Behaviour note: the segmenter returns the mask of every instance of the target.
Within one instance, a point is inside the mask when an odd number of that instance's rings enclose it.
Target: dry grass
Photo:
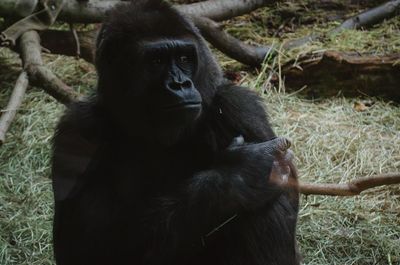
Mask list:
[[[331,98],[311,101],[303,98],[299,93],[293,94],[284,93],[284,85],[265,91],[265,81],[269,75],[247,72],[242,83],[253,88],[265,97],[273,125],[278,134],[290,138],[293,142],[301,179],[308,182],[343,182],[362,176],[400,170],[400,108],[394,104],[369,98],[376,103],[365,112],[356,112],[352,104],[362,99]],[[64,108],[39,89],[33,87],[28,93],[7,137],[7,143],[0,148],[0,265],[29,264],[53,264],[51,241],[52,197],[49,175],[50,146],[55,124]],[[400,186],[374,188],[357,197],[343,198],[316,196],[302,197],[298,236],[305,263],[310,265],[339,264],[400,264]],[[302,48],[297,53],[313,49],[333,48],[337,49],[378,52],[399,52],[400,19],[394,19],[366,32],[345,32],[337,38],[321,43],[313,43]],[[51,56],[46,58],[50,67],[70,85],[86,94],[95,84],[95,73],[92,66],[70,58]],[[5,105],[19,71],[19,59],[4,49],[0,49],[0,109]],[[271,39],[256,20],[249,29],[249,24],[235,20],[235,27],[230,30],[245,39],[249,37],[260,42],[269,43]],[[295,52],[281,55],[280,60],[270,61],[266,68],[272,67],[276,69],[284,59],[296,56]],[[311,33],[308,27],[300,26],[289,38]],[[221,56],[224,67],[238,69],[238,64]],[[321,26],[316,25],[314,30],[323,30]],[[263,10],[259,12],[272,12]]]
[[[306,101],[290,95],[271,93],[266,98],[278,134],[285,135],[293,141],[301,180],[308,182],[325,182],[340,183],[362,176],[400,170],[400,108],[379,101],[367,112],[356,112],[353,108],[353,100],[337,98],[313,102]],[[400,264],[400,186],[394,186],[389,188],[377,188],[364,193],[360,196],[351,198],[335,198],[319,196],[302,197],[302,207],[300,213],[298,239],[307,264]]]

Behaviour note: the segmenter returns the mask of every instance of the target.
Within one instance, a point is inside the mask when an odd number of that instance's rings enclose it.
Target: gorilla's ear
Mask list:
[[[88,168],[97,150],[99,145],[88,141],[80,134],[74,130],[69,130],[67,131],[59,131],[54,140],[55,144],[55,148],[53,156],[52,175],[54,192],[56,201],[64,200],[73,196],[74,193],[81,188],[86,180],[83,176]]]

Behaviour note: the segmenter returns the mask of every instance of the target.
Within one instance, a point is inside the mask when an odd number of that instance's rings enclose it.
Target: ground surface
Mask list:
[[[302,181],[338,183],[373,174],[400,171],[400,108],[392,103],[369,97],[353,99],[339,97],[324,99],[306,99],[299,93],[285,93],[283,83],[272,89],[263,83],[267,76],[245,68],[224,57],[218,56],[226,69],[242,71],[243,83],[264,96],[275,129],[279,135],[286,136],[292,140]],[[52,197],[49,171],[51,140],[55,125],[64,108],[38,88],[31,88],[7,136],[7,143],[0,148],[0,265],[33,264],[53,264],[51,241]],[[357,197],[341,198],[318,196],[302,197],[298,231],[298,237],[305,264],[321,265],[326,264],[400,264],[400,186],[374,188]],[[249,39],[266,44],[272,40],[277,41],[307,34],[312,30],[322,32],[336,25],[341,13],[331,10],[332,18],[327,15],[326,10],[314,10],[309,7],[300,11],[305,13],[281,32],[270,29],[279,26],[278,15],[286,14],[287,6],[280,6],[280,11],[263,10],[249,17],[236,19],[229,24],[230,32],[245,40]],[[332,48],[343,50],[389,53],[400,51],[400,19],[394,19],[368,31],[350,31],[323,43],[314,43],[298,49],[297,54],[309,50]],[[84,93],[88,93],[95,85],[95,72],[92,66],[82,61],[58,56],[45,56],[48,64],[65,82]],[[4,49],[0,49],[0,109],[4,109],[20,67],[18,57]],[[364,100],[373,101],[373,106],[362,112],[356,111],[353,104]],[[296,56],[296,51],[282,56],[282,60]]]

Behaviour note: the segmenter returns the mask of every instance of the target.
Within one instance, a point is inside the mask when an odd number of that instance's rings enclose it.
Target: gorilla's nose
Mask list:
[[[193,88],[193,84],[191,80],[187,79],[185,80],[173,80],[169,82],[168,81],[167,87],[168,89],[175,90],[189,89]]]

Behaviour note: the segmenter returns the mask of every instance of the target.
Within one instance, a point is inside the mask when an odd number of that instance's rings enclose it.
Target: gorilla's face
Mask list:
[[[146,39],[124,43],[123,47],[120,47],[122,56],[108,59],[110,63],[106,68],[110,69],[106,74],[109,83],[106,87],[113,87],[113,92],[108,88],[104,95],[104,101],[115,120],[121,124],[124,129],[140,133],[140,126],[144,126],[143,131],[153,132],[156,139],[166,145],[171,145],[177,142],[188,129],[192,127],[199,118],[202,111],[202,97],[195,85],[196,75],[198,71],[198,48],[195,40],[189,37],[178,38]],[[100,80],[103,72],[99,70]],[[140,118],[146,116],[146,121]]]
[[[138,57],[138,65],[144,68],[138,72],[144,71],[140,78],[144,78],[139,82],[148,98],[148,105],[143,107],[151,118],[151,125],[157,131],[156,135],[159,141],[166,145],[171,145],[178,141],[184,131],[195,123],[200,116],[202,108],[202,98],[193,81],[197,71],[197,48],[194,42],[190,39],[163,39],[159,40],[151,40],[139,42]]]
[[[142,41],[139,45],[137,61],[139,67],[144,67],[138,71],[142,73],[138,85],[141,86],[151,103],[145,107],[146,111],[152,114],[153,121],[161,129],[178,129],[191,124],[199,117],[202,109],[202,98],[193,81],[197,71],[197,48],[194,42],[189,39],[164,39],[156,40]]]

